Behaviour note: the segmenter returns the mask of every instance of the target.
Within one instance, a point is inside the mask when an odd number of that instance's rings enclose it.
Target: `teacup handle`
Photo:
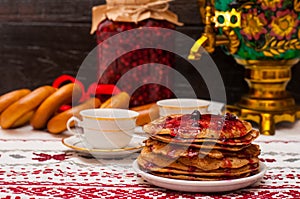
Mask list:
[[[80,136],[80,133],[77,132],[72,130],[71,125],[71,124],[73,121],[79,124],[79,127],[82,122],[81,120],[74,116],[73,116],[67,121],[66,126],[67,126],[67,130],[77,136]]]

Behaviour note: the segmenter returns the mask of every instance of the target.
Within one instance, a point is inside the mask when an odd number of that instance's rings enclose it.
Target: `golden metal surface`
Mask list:
[[[241,107],[249,109],[264,111],[268,112],[270,111],[274,111],[289,110],[290,108],[295,106],[295,101],[290,94],[286,91],[286,87],[291,77],[291,67],[299,61],[299,59],[285,60],[248,60],[236,59],[237,63],[241,64],[246,68],[246,72],[245,79],[248,84],[250,89],[248,94],[242,97],[241,101],[237,104]]]
[[[229,17],[230,13],[226,13],[227,18],[226,19],[226,24],[230,24],[230,27],[221,24],[224,34],[225,35],[216,35],[215,29],[216,25],[216,19],[215,12],[213,8],[212,4],[207,4],[202,0],[198,0],[200,7],[200,12],[202,19],[203,23],[205,24],[204,31],[201,37],[195,43],[191,49],[188,59],[193,60],[198,60],[202,57],[199,52],[202,45],[208,53],[212,53],[215,51],[215,47],[220,45],[226,46],[231,53],[235,53],[237,50],[240,43],[238,38],[234,31],[229,28],[232,26],[240,26],[240,13],[233,9],[233,13],[237,16],[237,24],[232,24]]]
[[[208,38],[204,35],[199,39],[198,39],[192,47],[190,51],[190,53],[188,57],[189,60],[199,60],[201,57],[201,52],[200,54],[199,50],[204,43]]]
[[[228,11],[215,11],[215,15],[212,19],[215,24],[215,27],[230,27],[232,28],[241,27],[241,12],[233,8],[230,12]],[[224,21],[223,23],[219,22],[218,18],[221,17],[222,17]],[[235,23],[232,22],[232,17],[235,17],[236,19]]]
[[[249,93],[243,97],[235,106],[228,106],[227,110],[236,114],[242,119],[249,120],[259,124],[259,127],[262,134],[269,135],[275,135],[275,124],[282,122],[294,122],[300,115],[300,107],[296,105],[294,99],[286,90],[286,86],[291,77],[291,67],[299,61],[299,59],[285,60],[246,60],[236,59],[237,63],[242,64],[246,69],[246,74],[245,79],[249,86]]]
[[[276,124],[280,123],[281,122],[289,122],[293,123],[296,119],[300,119],[300,106],[295,106],[285,110],[273,111],[267,111],[269,112],[255,110],[241,107],[238,105],[227,105],[226,108],[227,111],[235,114],[241,119],[255,122],[259,125],[259,129],[261,133],[261,134],[268,135],[273,135],[275,134]]]

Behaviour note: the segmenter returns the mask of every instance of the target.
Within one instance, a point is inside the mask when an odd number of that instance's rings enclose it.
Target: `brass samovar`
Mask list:
[[[196,41],[190,52],[189,59],[194,60],[201,59],[200,48],[202,45],[210,54],[214,51],[216,46],[222,46],[225,52],[233,56],[237,63],[244,66],[246,70],[245,79],[249,86],[249,91],[247,95],[242,96],[241,100],[234,105],[227,105],[227,111],[234,113],[242,119],[248,120],[258,123],[262,134],[271,135],[275,134],[275,125],[282,121],[293,122],[300,117],[300,107],[296,105],[294,98],[286,91],[287,84],[291,78],[291,69],[293,65],[297,64],[300,58],[300,18],[299,14],[300,10],[300,0],[252,0],[248,1],[240,0],[222,0],[211,1],[199,0],[200,12],[205,26],[204,31],[200,39]]]

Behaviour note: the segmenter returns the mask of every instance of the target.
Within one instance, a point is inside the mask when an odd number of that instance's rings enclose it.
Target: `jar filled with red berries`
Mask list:
[[[102,58],[113,57],[116,50],[110,50],[113,44],[102,46],[98,52],[98,72],[97,77],[100,85],[113,85],[117,84],[119,89],[131,94],[130,106],[132,107],[151,103],[159,100],[173,97],[173,93],[168,87],[172,82],[169,72],[162,67],[159,67],[154,71],[155,64],[171,67],[174,67],[174,54],[161,48],[142,48],[138,40],[143,38],[143,43],[152,42],[145,32],[141,31],[134,34],[129,34],[116,42],[118,50],[131,49],[135,49],[119,56],[112,63],[108,64]],[[170,50],[170,45],[174,45],[174,38],[160,28],[174,30],[177,25],[183,25],[177,20],[177,15],[169,11],[169,0],[106,0],[106,4],[94,7],[93,10],[93,22],[91,34],[96,32],[97,42],[100,44],[115,35],[129,30],[140,29],[147,27],[156,27],[151,33],[158,37],[161,45],[167,46]],[[132,83],[123,83],[118,85],[117,82],[126,74],[126,78],[136,82],[146,82],[142,85]],[[164,81],[165,85],[155,83]],[[134,72],[129,72],[135,68]],[[155,76],[155,81],[152,80]]]

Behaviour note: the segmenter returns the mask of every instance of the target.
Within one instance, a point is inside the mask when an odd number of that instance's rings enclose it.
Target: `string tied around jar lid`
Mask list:
[[[122,11],[124,14],[133,15],[134,15],[136,20],[136,23],[140,15],[146,11],[151,11],[160,13],[162,12],[166,12],[169,8],[169,4],[167,3],[171,1],[169,0],[163,0],[159,1],[151,2],[150,3],[142,5],[127,5],[123,7],[122,6]]]

